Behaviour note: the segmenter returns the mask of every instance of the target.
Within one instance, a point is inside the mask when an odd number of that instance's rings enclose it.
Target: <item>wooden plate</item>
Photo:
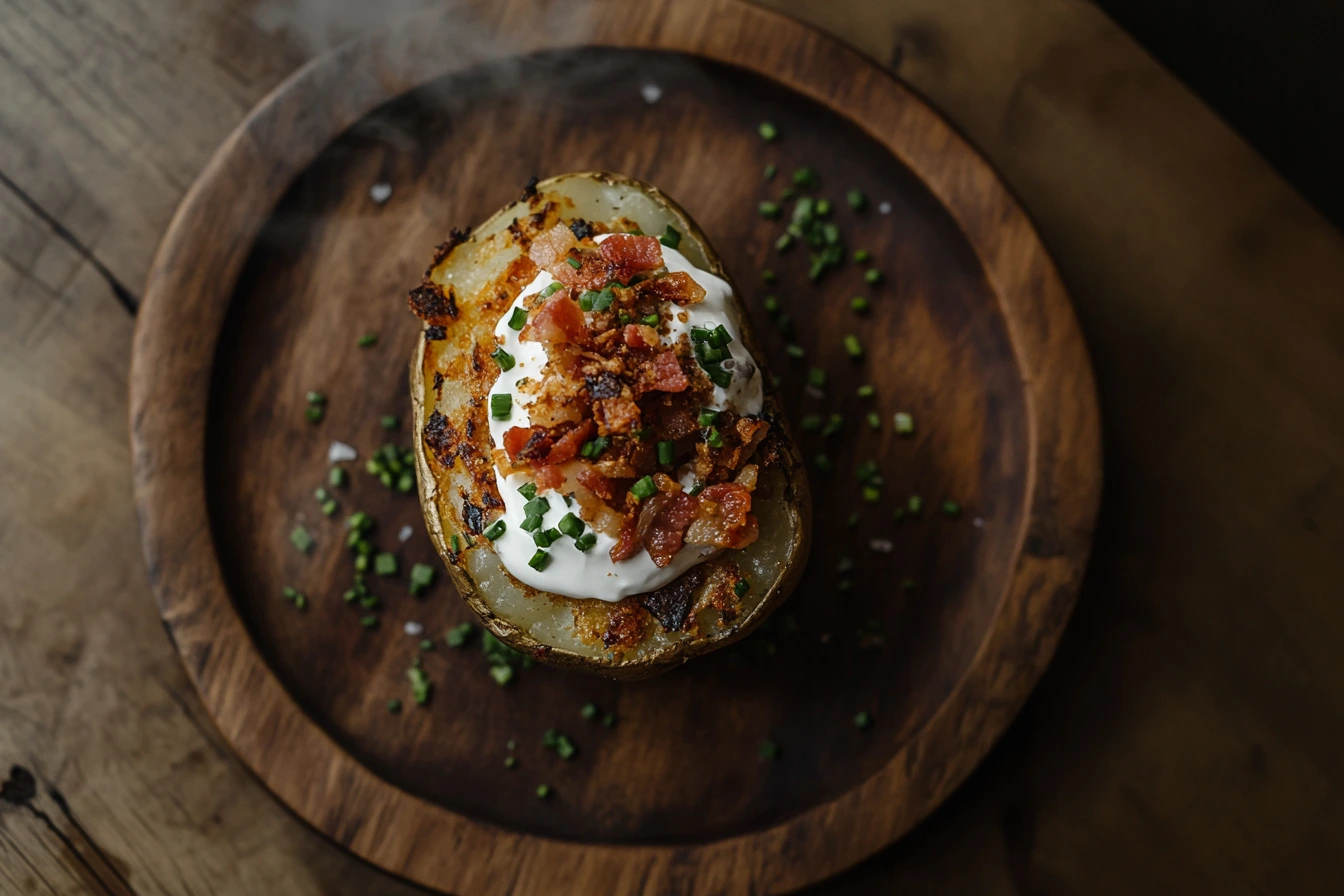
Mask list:
[[[1100,487],[1098,420],[1088,360],[1062,285],[1027,218],[985,162],[910,90],[848,48],[795,22],[732,0],[588,4],[581,15],[533,0],[465,3],[318,59],[280,86],[226,142],[184,200],[154,263],[136,333],[131,401],[137,499],[149,572],[163,617],[208,710],[244,762],[298,815],[363,858],[423,884],[465,894],[556,892],[779,892],[825,877],[893,841],[934,808],[974,767],[1012,718],[1049,659],[1072,607],[1088,548]],[[379,518],[378,542],[408,565],[434,558],[414,498],[385,489],[355,463],[337,517],[323,518],[311,493],[325,482],[327,445],[338,438],[368,453],[389,438],[405,445],[405,365],[418,329],[403,300],[448,227],[474,224],[514,197],[529,176],[587,169],[618,170],[660,185],[695,216],[738,276],[795,415],[843,408],[849,416],[842,437],[804,436],[804,453],[829,452],[837,471],[818,481],[815,546],[805,583],[768,631],[656,680],[619,684],[538,667],[504,690],[491,681],[479,650],[434,649],[423,661],[436,693],[426,708],[410,704],[405,675],[418,645],[402,625],[417,620],[432,637],[469,616],[444,578],[421,600],[408,597],[404,578],[374,581],[384,604],[376,630],[339,597],[351,580],[340,519],[359,508]],[[756,203],[783,188],[762,178],[765,163],[816,166],[852,247],[868,247],[887,279],[870,290],[852,263],[814,287],[803,253],[775,254],[777,226],[756,217]],[[791,364],[763,309],[762,267],[779,271],[778,294],[810,359]],[[866,459],[880,461],[887,482],[878,505],[861,501],[853,470]],[[566,764],[541,745],[541,731],[554,726],[578,742],[580,757]],[[874,383],[882,432],[867,429],[854,389]],[[915,492],[926,502],[921,518],[897,525],[891,510]],[[620,719],[613,730],[581,720],[578,708],[592,701]],[[826,399],[805,394],[807,365],[831,371]],[[304,421],[306,390],[330,396],[324,422]],[[889,206],[854,214],[843,202],[850,186]],[[301,555],[287,539],[297,521],[316,535],[315,551]],[[913,412],[918,434],[898,438],[890,423],[895,410]],[[845,333],[860,334],[868,353],[857,365],[840,348]],[[784,139],[766,145],[755,132],[761,119],[775,121]],[[280,598],[286,584],[310,596],[306,612]],[[869,293],[873,313],[858,319],[846,300]],[[937,513],[944,498],[964,504],[960,520]],[[517,739],[517,770],[502,767],[508,740]],[[757,758],[765,738],[781,747],[778,761]],[[382,414],[401,416],[402,432],[382,432]],[[865,733],[851,722],[858,710],[877,720]],[[376,182],[393,187],[384,203],[369,195]],[[380,333],[376,347],[355,347],[364,331]],[[839,556],[854,558],[853,572],[837,574]]]

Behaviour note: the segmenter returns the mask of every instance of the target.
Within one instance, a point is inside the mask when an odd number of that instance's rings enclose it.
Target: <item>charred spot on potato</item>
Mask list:
[[[468,227],[463,231],[456,228],[451,229],[447,240],[437,245],[430,268],[426,272],[425,277],[428,278],[433,269],[442,263],[451,251],[466,240],[470,234],[472,228]]]
[[[644,611],[629,597],[611,605],[606,629],[602,636],[602,641],[605,647],[619,650],[628,649],[638,645],[644,639]]]
[[[462,516],[464,525],[470,533],[479,535],[485,530],[485,514],[484,509],[472,503],[469,496],[463,492],[459,492],[462,502]]]
[[[539,180],[538,176],[533,175],[526,184],[521,195],[520,200],[530,202],[539,196],[537,189]]]
[[[409,293],[408,304],[413,314],[432,325],[442,325],[457,318],[458,314],[454,293],[451,286],[445,291],[436,283],[428,279]]]
[[[444,377],[442,373],[438,371],[434,371],[433,376],[433,388],[436,394],[440,394],[443,382],[444,382]],[[470,438],[470,429],[467,434]]]
[[[436,410],[431,415],[425,426],[423,436],[425,443],[431,450],[437,459],[446,467],[451,467],[457,452],[457,439],[450,423],[443,414]]]
[[[446,328],[442,326],[433,325],[426,328],[424,332],[424,337],[426,341],[438,341],[446,338]]]
[[[666,632],[677,632],[684,629],[690,616],[690,611],[695,599],[695,593],[705,581],[707,572],[703,564],[692,567],[672,582],[658,590],[638,596],[639,602],[659,623]]]
[[[576,218],[569,226],[571,231],[577,239],[582,240],[591,237],[595,231],[592,224],[581,218]]]

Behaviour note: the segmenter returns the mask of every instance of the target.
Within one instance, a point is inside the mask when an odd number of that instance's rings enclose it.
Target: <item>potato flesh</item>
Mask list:
[[[721,628],[717,612],[702,612],[699,631],[666,633],[652,617],[647,621],[644,641],[615,658],[601,640],[584,640],[576,630],[575,611],[588,612],[599,602],[540,593],[521,585],[507,573],[495,552],[481,539],[457,561],[471,578],[478,599],[491,614],[543,645],[597,661],[629,663],[663,655],[679,644],[716,640],[746,621],[788,571],[790,551],[804,540],[802,517],[784,500],[790,486],[781,470],[771,470],[753,507],[762,528],[758,541],[744,550],[726,551],[707,564],[735,562],[751,584],[734,621]],[[487,345],[493,343],[493,328],[507,304],[491,290],[522,252],[507,231],[514,219],[529,213],[526,202],[509,207],[477,229],[468,244],[457,247],[430,275],[440,286],[452,286],[462,315],[455,327],[450,327],[447,348],[427,348],[426,363],[432,363],[430,351],[467,352],[471,341]],[[633,222],[646,233],[660,236],[670,224],[683,234],[679,249],[696,267],[718,272],[705,246],[697,239],[691,223],[634,183],[604,180],[600,175],[567,175],[541,185],[543,198],[563,198],[560,217],[610,223],[620,219]],[[425,455],[426,516],[440,543],[452,533],[464,531],[458,490],[471,490],[472,479],[460,461],[449,472],[432,456]],[[463,420],[469,412],[473,389],[444,388],[434,407],[425,406],[420,425],[435,408],[451,420]],[[419,388],[425,389],[426,365]]]

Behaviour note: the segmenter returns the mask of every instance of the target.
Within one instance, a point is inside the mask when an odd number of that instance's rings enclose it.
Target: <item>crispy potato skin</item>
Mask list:
[[[615,678],[641,678],[656,674],[743,637],[787,597],[803,574],[810,538],[811,502],[804,467],[767,371],[764,413],[778,435],[773,446],[784,487],[766,500],[785,502],[793,533],[783,570],[760,600],[739,614],[729,587],[737,570],[732,551],[704,564],[697,581],[711,580],[718,585],[704,590],[697,610],[713,610],[722,624],[706,635],[687,635],[655,653],[631,657],[621,647],[659,623],[645,605],[665,615],[667,598],[639,603],[638,596],[613,604],[572,599],[524,588],[533,598],[575,605],[575,629],[604,634],[612,651],[598,658],[547,645],[489,608],[467,567],[467,551],[493,551],[479,534],[502,503],[495,483],[485,399],[497,373],[488,353],[493,345],[493,327],[517,294],[537,273],[525,254],[532,237],[574,214],[564,189],[577,178],[640,191],[659,205],[688,240],[701,250],[709,270],[732,283],[702,232],[682,209],[651,186],[615,174],[589,173],[562,176],[528,186],[522,198],[499,212],[472,234],[456,230],[438,249],[421,285],[411,292],[409,303],[426,325],[412,355],[409,373],[414,425],[414,444],[422,508],[430,535],[460,594],[488,629],[511,646],[543,662]],[[465,260],[506,257],[512,251],[517,255],[472,291],[445,283],[444,271]],[[740,314],[743,343],[756,359],[762,358],[746,313]],[[453,552],[449,542],[452,533],[470,533],[475,545]],[[457,398],[446,413],[439,408],[445,389]]]

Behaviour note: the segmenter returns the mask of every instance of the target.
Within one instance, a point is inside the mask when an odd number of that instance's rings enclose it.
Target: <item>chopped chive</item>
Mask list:
[[[828,475],[832,473],[834,469],[833,463],[825,453],[819,453],[814,457],[813,462],[814,469],[819,473],[824,475]]]
[[[434,568],[425,564],[417,563],[411,568],[409,588],[411,594],[417,596],[429,587],[433,582],[435,574]]]
[[[664,233],[659,239],[661,244],[669,248],[676,249],[678,248],[682,237],[681,233],[670,224],[666,226]]]
[[[859,398],[870,398],[875,396],[875,387],[869,384],[864,384],[857,388],[856,393]]]
[[[786,347],[786,353],[791,357],[797,359],[804,359],[806,354],[805,351],[801,346],[794,344],[788,344]]]
[[[808,384],[816,388],[824,388],[826,384],[826,373],[824,369],[814,367],[809,369],[808,376]]]
[[[775,219],[779,217],[781,213],[781,208],[777,203],[769,201],[763,201],[758,204],[758,212],[761,217],[769,219]]]
[[[638,502],[653,496],[657,492],[657,488],[654,483],[651,476],[647,475],[637,481],[631,486],[630,493],[635,497]]]
[[[875,412],[870,412],[866,415],[866,419],[871,429],[875,431],[880,431],[881,427],[881,418],[879,414]]]
[[[398,417],[391,415],[385,415],[381,417],[380,422],[382,428],[389,431],[397,429],[399,424]]]
[[[360,623],[363,628],[370,629],[376,627],[378,624],[378,616],[374,614],[366,614],[360,618]]]
[[[568,257],[566,260],[569,265],[574,269],[577,270],[581,268],[582,264],[581,260],[577,258],[572,257]]]
[[[402,704],[400,700],[396,699],[387,700],[386,707],[388,712],[393,713],[399,713],[402,708]]]
[[[872,721],[872,717],[870,713],[866,711],[860,711],[854,716],[853,721],[855,727],[862,731],[871,727]]]
[[[561,519],[557,525],[558,530],[562,533],[572,538],[577,538],[583,533],[585,526],[582,520],[573,513],[569,512]]]
[[[871,260],[871,253],[865,249],[858,249],[853,254],[853,259],[856,263],[863,264]]]
[[[844,420],[843,416],[837,412],[830,414],[826,424],[821,431],[822,437],[829,437],[837,433],[842,429]]]
[[[374,560],[374,570],[377,575],[384,576],[392,576],[397,574],[399,567],[397,559],[393,554],[384,552],[377,555]]]
[[[378,333],[370,331],[364,334],[358,339],[358,347],[365,348],[371,347],[377,344],[379,338]]]
[[[424,705],[428,702],[432,689],[432,685],[425,674],[422,668],[417,665],[413,665],[407,671],[407,675],[411,683],[414,702],[418,705]]]
[[[763,740],[760,744],[758,752],[761,759],[773,761],[779,759],[781,750],[772,740]]]
[[[510,328],[516,331],[520,331],[527,323],[527,312],[520,306],[516,306],[513,310],[507,324]],[[554,286],[560,284],[551,284]]]
[[[597,459],[606,449],[610,443],[610,438],[606,436],[599,436],[583,444],[580,451],[581,456],[588,459]]]
[[[778,251],[782,252],[789,248],[792,243],[793,239],[792,235],[786,232],[780,235],[776,240],[773,247]]]
[[[361,555],[355,557],[353,564],[356,571],[363,572],[368,569],[369,562],[368,555],[361,554]]]
[[[468,643],[475,633],[475,626],[469,622],[464,622],[459,625],[449,629],[445,636],[445,641],[448,646],[454,648],[459,648]]]
[[[851,208],[857,211],[861,210],[866,206],[867,202],[865,195],[859,189],[850,189],[847,193],[847,200]]]
[[[591,532],[586,532],[575,539],[575,548],[584,553],[596,544],[597,538],[595,534]]]
[[[721,433],[714,427],[711,426],[706,436],[706,441],[712,448],[722,448],[724,444]]]
[[[845,578],[837,579],[835,586],[836,592],[843,593],[850,591],[853,586],[852,580]]]
[[[529,501],[536,499],[537,489],[535,483],[531,482],[527,482],[517,489],[518,493]]]
[[[675,452],[675,442],[671,441],[660,441],[657,445],[657,451],[658,463],[662,465],[670,465],[674,462]]]
[[[536,497],[528,501],[524,508],[525,514],[529,516],[543,517],[549,510],[549,501],[545,498]]]
[[[449,538],[450,551],[455,555],[459,553],[461,549],[461,543],[459,535],[454,534]]]
[[[943,500],[941,508],[945,515],[955,518],[959,516],[961,512],[961,507],[957,502],[950,500]]]
[[[603,726],[609,729],[614,728],[616,723],[616,716],[612,713],[606,713],[601,720]]]
[[[661,320],[660,316],[656,313],[651,313],[640,320],[644,325],[657,328],[656,327],[660,324]]]
[[[817,181],[817,177],[815,172],[812,168],[804,166],[794,171],[792,175],[792,181],[795,186],[804,187],[811,187],[816,185]]]
[[[414,488],[415,482],[415,478],[414,473],[410,470],[405,470],[397,479],[396,487],[399,492],[408,493]]]
[[[777,313],[780,307],[778,299],[772,295],[764,299],[763,305],[767,313],[773,315]]]
[[[914,433],[915,429],[915,425],[912,415],[906,412],[897,412],[894,416],[894,424],[896,432],[902,435],[909,435]]]
[[[506,420],[511,416],[512,406],[512,396],[508,393],[497,393],[491,397],[491,414],[494,419]]]
[[[628,312],[623,310],[618,312],[618,321],[622,326],[627,325],[631,322],[632,318]]]
[[[550,556],[548,552],[539,548],[528,562],[528,565],[535,570],[539,571],[543,571],[550,562]]]
[[[795,195],[795,191],[791,188],[786,188],[780,192],[780,201],[783,202],[792,199]]]
[[[506,525],[505,520],[501,517],[484,530],[483,535],[489,541],[495,541],[503,535],[506,529]]]
[[[529,533],[534,532],[541,527],[543,518],[541,514],[526,514],[523,522],[519,524],[520,529]]]
[[[737,597],[742,597],[750,590],[750,584],[746,579],[742,579],[734,584],[734,592]]]
[[[510,755],[504,758],[503,763],[507,769],[512,769],[516,767],[518,763],[517,757]]]
[[[328,517],[333,516],[336,512],[338,508],[337,502],[333,499],[330,498],[320,504],[320,509],[323,514]]]
[[[322,406],[318,405],[313,405],[306,408],[305,412],[305,416],[308,421],[315,424],[322,421],[324,417],[324,410]]]
[[[853,334],[848,334],[843,337],[844,347],[848,355],[853,359],[860,359],[863,355],[863,348],[857,336]]]
[[[328,484],[333,487],[341,487],[345,486],[348,480],[345,470],[340,467],[332,467],[328,476]]]
[[[598,714],[598,709],[596,705],[592,703],[588,703],[583,706],[580,711],[581,717],[587,720],[593,720]]]
[[[540,293],[540,297],[544,299],[565,288],[563,284],[559,282],[553,282],[543,289]],[[512,322],[511,320],[510,326],[512,326]]]
[[[881,490],[871,485],[865,485],[862,490],[862,495],[865,502],[872,503],[877,503],[881,498]]]
[[[512,667],[508,665],[495,665],[490,668],[489,673],[491,677],[498,685],[503,686],[508,684],[514,678],[514,671]]]
[[[491,358],[495,361],[502,372],[510,370],[515,366],[516,362],[514,357],[501,346],[491,354]]]
[[[435,645],[431,639],[426,638],[419,641],[419,650],[428,652],[433,650]]]
[[[320,503],[329,500],[330,496],[328,492],[323,487],[317,487],[314,492],[314,498]]]
[[[323,393],[316,391],[308,391],[306,394],[306,400],[309,405],[318,405],[325,404],[327,400],[325,395]]]
[[[762,280],[767,283],[775,283],[777,278],[774,271],[769,269],[762,269],[761,274]]]
[[[766,165],[763,172],[764,179],[769,180],[774,178],[777,172],[777,166],[772,163]]]
[[[315,543],[314,539],[304,526],[298,525],[290,533],[290,540],[294,547],[303,553],[307,553],[311,550]]]
[[[907,502],[907,510],[912,516],[916,516],[920,514],[922,509],[922,498],[917,495],[911,495]]]
[[[871,285],[876,285],[882,281],[882,275],[881,271],[875,268],[871,268],[866,271],[864,276],[865,282]]]
[[[550,797],[552,791],[549,785],[543,784],[537,786],[535,792],[537,797],[541,799],[546,799]]]
[[[816,202],[815,209],[816,214],[823,217],[828,216],[832,209],[830,201],[825,199],[821,199]],[[836,240],[828,238],[827,242],[835,242]]]
[[[774,124],[768,121],[760,123],[758,130],[759,135],[767,142],[773,142],[778,138],[779,134],[778,130]]]
[[[713,425],[719,416],[719,411],[711,408],[702,408],[697,419],[698,426],[702,428]]]
[[[868,312],[870,308],[870,304],[867,298],[861,296],[857,296],[850,299],[850,310],[857,314],[863,314]]]
[[[808,414],[801,417],[800,426],[804,431],[815,432],[820,431],[823,424],[822,416],[818,414]]]
[[[533,535],[533,539],[538,548],[548,548],[557,540],[561,537],[561,532],[555,528],[536,531]]]

